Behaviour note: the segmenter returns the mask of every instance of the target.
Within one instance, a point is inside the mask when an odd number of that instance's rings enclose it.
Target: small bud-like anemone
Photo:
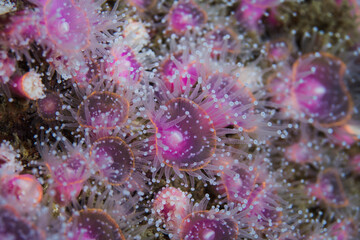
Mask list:
[[[56,192],[54,198],[56,202],[62,205],[65,205],[78,196],[83,187],[85,181],[88,177],[89,173],[89,168],[88,170],[89,162],[82,155],[78,154],[74,154],[63,161],[54,160],[50,160],[45,164],[53,180],[51,188]]]
[[[175,89],[173,88],[179,87],[182,92],[186,85],[195,85],[199,76],[197,69],[198,68],[204,67],[202,64],[190,58],[191,59],[186,59],[186,53],[180,52],[176,52],[168,57],[162,62],[160,70],[161,76],[164,80],[168,88],[172,93]]]
[[[287,60],[290,57],[292,50],[293,47],[290,41],[285,38],[276,38],[278,39],[269,40],[271,41],[267,42],[265,47],[266,53],[266,57],[269,61],[274,62],[279,62]]]
[[[273,8],[280,4],[283,0],[244,0],[239,4],[235,15],[237,20],[249,30],[252,31],[258,31],[262,30],[261,27],[261,18],[265,15],[268,8]]]
[[[17,75],[13,76],[12,77],[9,82],[9,87],[12,94],[18,97],[24,98],[32,100],[36,100],[41,99],[45,97],[44,92],[44,84],[43,86],[41,75],[34,71],[30,71],[21,76]]]
[[[18,173],[23,170],[23,166],[21,164],[18,160],[19,155],[18,154],[9,142],[5,141],[3,141],[0,146],[0,176],[2,176],[10,174]]]
[[[321,154],[316,150],[311,147],[309,143],[310,142],[305,139],[301,139],[300,141],[293,144],[285,148],[285,156],[287,160],[301,164],[305,164],[314,162],[322,160],[321,159]]]
[[[4,31],[1,35],[4,40],[4,44],[12,49],[16,54],[19,59],[23,54],[30,63],[34,61],[31,57],[28,49],[30,44],[34,42],[40,38],[41,39],[39,30],[37,29],[37,25],[40,21],[39,10],[23,10],[25,11],[20,11],[15,14],[9,18],[9,23],[5,27]]]

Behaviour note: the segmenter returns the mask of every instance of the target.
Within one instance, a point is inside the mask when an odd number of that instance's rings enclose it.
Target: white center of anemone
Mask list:
[[[328,184],[326,185],[324,190],[329,193],[333,193],[334,191],[334,186],[330,184]]]
[[[215,231],[212,229],[207,228],[203,230],[201,236],[199,237],[203,240],[215,240]]]
[[[186,13],[182,12],[181,11],[180,16],[179,22],[182,23],[189,23],[192,19],[193,15],[191,14]]]
[[[69,23],[65,21],[61,21],[60,26],[59,24],[59,29],[58,29],[60,34],[65,34],[69,32],[70,28],[70,27]]]
[[[168,142],[171,146],[175,147],[182,142],[183,142],[184,139],[182,134],[180,134],[182,133],[176,130],[172,130],[174,131],[171,131],[169,136],[168,138]]]
[[[324,86],[320,85],[319,85],[314,89],[314,93],[318,96],[321,96],[325,94],[326,92],[326,88]]]

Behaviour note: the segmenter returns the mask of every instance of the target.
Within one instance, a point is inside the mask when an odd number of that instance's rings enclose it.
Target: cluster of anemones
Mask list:
[[[14,103],[25,101],[33,112],[31,117],[36,133],[31,140],[37,155],[33,160],[22,159],[21,144],[4,141],[0,147],[0,239],[203,239],[356,239],[359,235],[359,198],[355,183],[350,181],[360,172],[358,88],[350,89],[359,82],[356,66],[359,60],[358,51],[354,46],[341,51],[328,45],[318,49],[294,43],[293,36],[267,36],[266,29],[282,24],[278,14],[283,1],[265,0],[203,3],[192,0],[182,0],[171,3],[160,1],[28,0],[16,10],[1,16],[0,41],[3,46],[0,52],[0,77],[2,98]],[[315,28],[310,43],[324,34]]]

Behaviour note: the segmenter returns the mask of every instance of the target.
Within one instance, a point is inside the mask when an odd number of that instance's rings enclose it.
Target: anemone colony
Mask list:
[[[356,0],[238,0],[183,0],[175,1],[153,0],[42,0],[10,1],[0,1],[0,139],[0,239],[32,240],[51,239],[77,240],[82,239],[154,239],[215,240],[245,239],[318,240],[332,239],[343,240],[360,239],[360,108],[360,44],[359,9]]]

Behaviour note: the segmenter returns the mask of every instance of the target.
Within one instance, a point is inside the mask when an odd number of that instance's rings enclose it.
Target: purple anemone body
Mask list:
[[[28,240],[41,240],[45,238],[42,235],[35,227],[31,225],[20,217],[15,210],[10,207],[6,206],[2,206],[0,209],[0,239],[5,239]]]
[[[126,99],[114,93],[106,92],[94,92],[87,98],[82,102],[77,113],[78,121],[82,126],[87,127],[94,129],[102,128],[105,129],[113,129],[126,121],[128,117],[129,108],[129,104]]]
[[[58,1],[54,0],[50,0],[45,3],[44,9],[44,14],[45,22],[49,38],[53,41],[56,46],[65,51],[79,51],[85,49],[89,45],[90,25],[85,12],[80,9],[81,8],[73,3],[75,2],[70,0]]]
[[[221,213],[216,214],[206,211],[201,212],[196,212],[191,214],[186,218],[184,220],[181,226],[181,239],[188,240],[232,240],[236,239],[237,233],[237,224],[230,218],[223,217]]]
[[[171,28],[173,31],[182,33],[189,29],[194,29],[192,28],[198,27],[202,25],[206,22],[206,16],[205,12],[201,11],[203,10],[193,2],[189,0],[185,0],[180,2],[172,8],[172,11],[170,12],[169,19],[169,24]]]
[[[78,240],[82,239],[89,240],[99,240],[103,239],[114,240],[125,240],[119,227],[116,223],[108,214],[103,211],[99,209],[88,209],[80,211],[79,215],[74,215],[71,220],[71,230],[73,231],[74,237],[70,238],[72,240]]]
[[[177,168],[182,169],[194,170],[203,167],[208,163],[214,152],[215,146],[215,133],[210,118],[203,109],[192,101],[182,98],[175,98],[167,104],[168,111],[166,113],[167,122],[162,126],[158,125],[159,144],[162,156],[166,163]],[[168,124],[171,122],[177,122],[173,124]]]
[[[346,67],[344,63],[339,59],[327,54],[310,54],[299,59],[293,66],[293,84],[292,93],[299,110],[315,120],[320,124],[332,126],[337,125],[347,119],[351,113],[352,109],[352,101],[343,82],[343,77]]]
[[[127,144],[121,139],[117,137],[106,137],[96,141],[93,145],[91,153],[96,163],[99,167],[101,172],[107,179],[111,184],[121,184],[129,178],[133,170],[135,162],[134,156],[131,150]]]

